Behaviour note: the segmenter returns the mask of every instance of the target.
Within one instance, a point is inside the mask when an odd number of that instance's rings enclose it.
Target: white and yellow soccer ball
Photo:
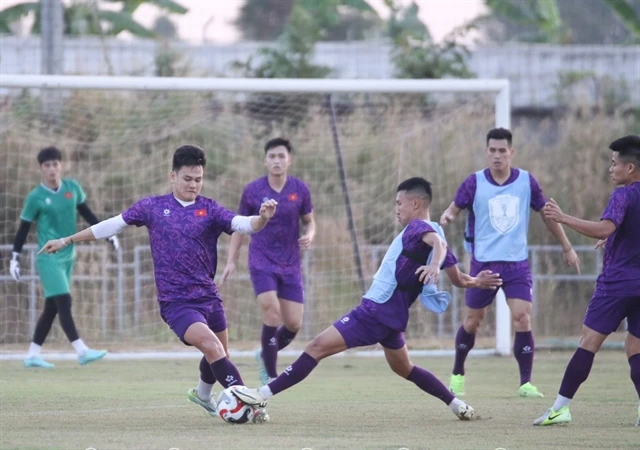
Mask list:
[[[257,410],[253,407],[245,404],[235,395],[234,390],[239,386],[231,386],[231,387],[224,389],[220,394],[217,401],[217,411],[219,416],[227,423],[238,424],[252,422]]]

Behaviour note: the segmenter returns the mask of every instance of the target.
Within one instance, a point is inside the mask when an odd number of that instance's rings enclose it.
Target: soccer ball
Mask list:
[[[255,408],[245,404],[235,395],[234,390],[239,386],[232,386],[225,389],[221,392],[217,401],[217,411],[220,417],[227,423],[240,424],[252,421],[255,414]]]

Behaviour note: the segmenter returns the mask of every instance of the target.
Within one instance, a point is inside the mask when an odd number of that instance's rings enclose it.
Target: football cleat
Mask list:
[[[563,406],[559,411],[555,411],[553,408],[549,408],[544,414],[533,422],[533,425],[538,426],[544,426],[570,423],[572,419],[570,411],[568,406]]]
[[[520,397],[537,398],[543,398],[544,394],[542,393],[534,386],[529,382],[528,382],[520,386],[518,394]]]
[[[199,405],[205,409],[209,415],[216,417],[217,413],[216,407],[217,407],[215,399],[213,393],[208,402],[203,400],[199,397],[195,388],[191,388],[187,393],[187,397],[189,401],[195,404]]]
[[[451,392],[457,397],[461,397],[465,395],[464,388],[464,384],[465,380],[464,375],[452,375],[450,379],[450,385],[449,387]]]

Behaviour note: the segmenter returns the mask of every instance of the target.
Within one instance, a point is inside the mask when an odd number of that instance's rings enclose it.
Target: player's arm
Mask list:
[[[452,222],[458,216],[462,209],[457,206],[453,201],[446,210],[442,214],[440,220],[440,225],[446,225]]]
[[[101,239],[108,238],[117,234],[128,225],[124,220],[122,214],[100,222],[70,236],[48,241],[38,253],[46,252],[47,253],[54,253],[67,246],[75,243],[91,241]]]
[[[417,269],[416,274],[419,274],[419,281],[427,284],[431,283],[434,284],[438,281],[440,270],[447,254],[447,244],[436,231],[424,233],[422,240],[424,243],[432,247],[432,254],[430,263]]]
[[[488,270],[480,272],[475,278],[459,270],[457,266],[453,265],[444,269],[453,285],[457,287],[463,288],[496,289],[503,284],[499,274]]]
[[[444,226],[452,222],[459,214],[462,210],[471,207],[473,204],[477,183],[475,174],[471,174],[458,188],[454,200],[442,214],[440,220],[440,224]]]
[[[19,257],[23,246],[26,241],[32,222],[22,219],[19,226],[15,236],[13,245],[12,256],[10,262],[10,273],[12,277],[15,281],[19,281],[21,276],[20,272]]]
[[[539,184],[532,174],[529,174],[531,199],[529,206],[536,211],[540,212],[543,221],[550,232],[562,246],[562,257],[564,261],[568,266],[573,267],[580,275],[580,260],[577,254],[574,250],[562,226],[556,221],[552,220],[546,216],[544,212],[547,202],[545,197]]]
[[[313,211],[301,217],[304,227],[304,231],[303,235],[299,238],[298,242],[301,249],[305,250],[309,248],[314,238],[316,230],[316,226],[313,214]]]
[[[225,267],[221,275],[219,286],[222,286],[226,280],[235,272],[236,266],[241,248],[244,242],[245,238],[244,234],[238,232],[234,232],[231,236],[228,253],[227,260]]]
[[[233,217],[231,224],[231,228],[234,233],[236,232],[242,234],[252,234],[261,230],[268,222],[275,213],[277,204],[277,201],[271,199],[262,203],[259,211],[259,215],[255,216],[245,216],[237,215]]]
[[[557,224],[563,224],[576,231],[588,237],[601,240],[605,240],[616,230],[616,226],[612,220],[608,219],[604,219],[598,222],[589,221],[577,218],[564,213],[552,197],[549,202],[545,205],[543,212],[545,218]]]
[[[92,226],[97,224],[100,222],[97,217],[89,207],[86,202],[82,202],[77,205],[77,210],[80,215]],[[120,246],[119,241],[116,235],[108,237],[108,241],[112,244],[115,250],[118,250]]]

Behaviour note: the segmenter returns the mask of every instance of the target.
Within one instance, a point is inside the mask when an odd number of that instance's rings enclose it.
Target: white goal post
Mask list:
[[[222,78],[162,78],[48,75],[21,75],[1,74],[0,79],[0,89],[86,90],[103,91],[159,91],[257,93],[310,93],[319,94],[342,93],[415,94],[448,93],[486,93],[495,95],[495,126],[500,127],[511,128],[510,88],[509,81],[505,79],[445,79],[423,80],[384,79],[268,79]],[[500,289],[496,301],[495,354],[506,355],[511,354],[511,322],[510,313],[502,290]],[[457,241],[462,236],[451,236],[450,240],[454,237]]]

